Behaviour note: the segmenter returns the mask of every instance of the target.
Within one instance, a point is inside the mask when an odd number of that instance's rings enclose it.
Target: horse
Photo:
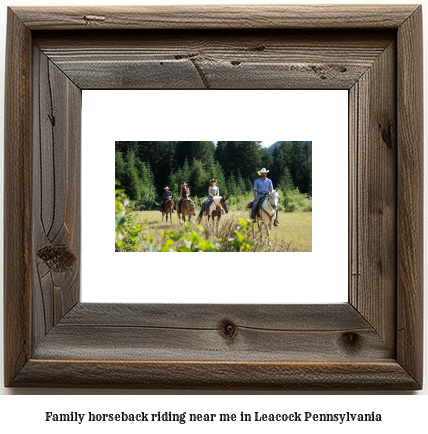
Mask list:
[[[207,214],[207,220],[206,224],[209,229],[209,220],[212,216],[213,228],[213,234],[216,226],[217,238],[219,235],[219,225],[223,210],[227,215],[228,211],[228,197],[225,198],[221,196],[214,196],[211,200]],[[199,214],[198,218],[199,224],[202,218],[204,209],[205,209],[206,199],[201,203],[201,210]],[[215,217],[217,217],[217,225],[215,225]]]
[[[271,228],[272,230],[272,222],[276,216],[276,210],[278,206],[278,198],[279,196],[277,188],[267,195],[267,199],[260,198],[260,201],[264,201],[259,205],[257,212],[255,220],[257,222],[260,232],[261,236],[261,240],[263,243],[263,233],[259,223],[262,222],[265,226],[268,239],[269,246],[271,246],[270,233]],[[250,208],[249,213],[251,219],[251,210]],[[253,237],[254,235],[254,227],[253,229]]]
[[[178,203],[177,201],[176,208],[177,213],[178,217],[180,223],[181,221],[181,213],[183,216],[183,222],[185,221],[186,215],[189,216],[188,221],[190,222],[191,215],[196,216],[196,207],[194,203],[190,199],[186,197],[186,198],[182,200],[181,207],[181,212],[179,209]]]
[[[174,206],[174,201],[169,197],[168,197],[165,202],[165,203],[162,210],[161,208],[162,216],[162,223],[163,221],[164,215],[166,215],[166,222],[168,222],[168,215],[170,216],[170,220],[171,224],[173,223],[172,220],[172,214]]]

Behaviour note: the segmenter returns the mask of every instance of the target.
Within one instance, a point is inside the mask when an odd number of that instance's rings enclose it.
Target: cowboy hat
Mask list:
[[[217,182],[217,180],[215,179],[211,179],[209,183],[210,184],[213,182]]]
[[[258,174],[261,175],[261,173],[267,173],[270,171],[265,169],[267,168],[262,168],[259,172],[258,170]]]
[[[164,190],[169,189],[168,185],[167,187],[164,188]]]
[[[183,182],[182,185],[187,185],[186,182]]]

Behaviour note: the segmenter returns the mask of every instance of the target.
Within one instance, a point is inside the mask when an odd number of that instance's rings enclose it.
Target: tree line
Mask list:
[[[161,198],[166,186],[172,191],[174,198],[179,198],[182,183],[186,182],[190,190],[191,197],[206,197],[210,178],[216,178],[221,195],[234,197],[251,193],[259,171],[263,166],[269,170],[268,177],[272,180],[274,187],[278,187],[283,193],[296,191],[308,197],[312,197],[312,143],[307,141],[287,141],[277,142],[269,148],[264,148],[259,141],[220,141],[216,143],[211,141],[115,141],[115,173],[116,179],[132,201],[134,210],[151,209]]]

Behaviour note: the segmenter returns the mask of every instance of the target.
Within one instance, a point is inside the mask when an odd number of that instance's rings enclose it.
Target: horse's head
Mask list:
[[[228,209],[228,201],[227,203],[228,197],[224,198],[225,197],[221,197],[220,204],[227,214],[229,210]]]
[[[276,210],[278,205],[278,197],[279,199],[278,189],[276,189],[269,193],[269,202],[272,209]]]
[[[190,209],[190,213],[195,216],[196,214],[196,207],[192,200],[188,199],[187,199],[186,203],[189,205],[188,208],[186,204],[186,209],[187,207],[189,211]]]
[[[166,207],[166,208],[171,209],[174,207],[174,202],[171,197],[168,197],[165,203]]]

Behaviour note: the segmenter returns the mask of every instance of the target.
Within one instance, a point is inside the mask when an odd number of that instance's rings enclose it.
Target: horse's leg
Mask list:
[[[214,237],[215,235],[215,217],[212,212],[212,233]]]
[[[172,209],[170,212],[170,223],[172,224],[173,223],[172,220]]]
[[[219,215],[217,218],[217,237],[219,237],[219,226],[221,215],[221,211]]]
[[[162,223],[164,218],[164,213],[162,211]]]
[[[265,222],[266,231],[268,239],[268,244],[269,246],[273,245],[271,243],[270,235],[269,224]]]
[[[260,227],[260,223],[258,221],[258,226],[260,233],[261,237],[261,241],[263,244],[263,236],[262,227]]]
[[[198,222],[200,225],[203,215],[203,210],[202,208],[198,216]]]

